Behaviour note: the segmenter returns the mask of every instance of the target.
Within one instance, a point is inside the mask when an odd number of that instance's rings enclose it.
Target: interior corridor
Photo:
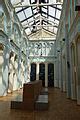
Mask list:
[[[21,91],[14,92],[13,94],[7,94],[9,95],[5,97],[1,97],[0,100],[0,120],[80,120],[80,108],[77,104],[76,106],[76,101],[73,101],[69,99],[66,99],[66,93],[61,92],[60,89],[54,88],[49,88],[49,107],[48,111],[32,111],[34,112],[29,111],[13,110],[15,109],[11,110],[10,107],[10,103],[11,99],[13,99],[17,94],[21,94]]]
[[[0,120],[80,120],[80,0],[0,0]],[[33,110],[32,112],[29,110]]]

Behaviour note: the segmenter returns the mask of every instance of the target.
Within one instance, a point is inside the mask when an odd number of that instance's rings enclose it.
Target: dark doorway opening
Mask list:
[[[54,85],[54,64],[50,63],[49,65],[48,63],[48,85],[49,87],[53,87]]]
[[[42,62],[39,66],[39,80],[42,80],[42,85],[44,88],[45,84],[45,64],[43,63]]]
[[[32,63],[31,66],[30,79],[30,81],[35,81],[36,79],[36,64],[34,63]]]

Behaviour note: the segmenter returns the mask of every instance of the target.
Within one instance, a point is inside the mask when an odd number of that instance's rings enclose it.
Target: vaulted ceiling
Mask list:
[[[35,33],[39,30],[43,29],[47,31],[52,33],[52,34],[56,35],[59,23],[61,13],[62,7],[62,3],[61,1],[63,0],[17,0],[17,3],[16,0],[11,0],[13,4],[13,5],[17,6],[15,8],[16,13],[19,18],[19,19],[27,34],[29,36],[34,33]],[[40,6],[38,5],[34,5],[36,4],[45,4]]]

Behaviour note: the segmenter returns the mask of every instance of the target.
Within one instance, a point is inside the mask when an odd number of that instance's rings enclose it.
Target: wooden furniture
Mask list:
[[[39,81],[29,82],[30,83],[24,84],[24,87],[23,87],[23,103],[24,103],[24,105],[26,105],[26,108],[30,109],[30,110],[33,110],[35,105],[35,101],[37,100],[38,96],[40,93],[42,88],[42,81],[40,80]],[[25,107],[25,106],[24,106]]]
[[[42,89],[42,81],[40,80],[38,81],[37,81],[26,83],[23,85],[23,95],[18,95],[15,99],[11,101],[11,109],[17,109],[30,110],[34,110],[35,102],[37,100],[38,96],[40,93]]]
[[[49,104],[48,100],[48,93],[45,88],[44,90],[42,87],[42,80],[38,80],[40,81],[37,81],[26,83],[23,85],[23,95],[19,95],[12,101],[11,102],[11,109],[15,109],[28,110],[47,110],[48,108],[48,102]],[[43,94],[46,93],[47,93],[47,94]]]

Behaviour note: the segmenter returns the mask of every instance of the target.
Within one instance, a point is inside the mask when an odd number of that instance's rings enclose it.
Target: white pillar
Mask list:
[[[48,63],[45,63],[45,87],[48,87]]]
[[[39,63],[37,63],[36,68],[36,80],[39,80]]]
[[[3,68],[2,72],[3,70],[2,75],[2,84],[0,86],[0,96],[6,96],[7,95],[8,87],[8,78],[9,64],[9,49],[6,47],[4,47],[3,58],[4,62],[3,63]]]

